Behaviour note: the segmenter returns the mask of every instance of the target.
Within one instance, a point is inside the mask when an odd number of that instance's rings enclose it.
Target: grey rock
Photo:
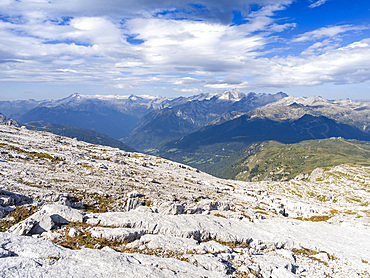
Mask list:
[[[0,253],[5,255],[0,261],[0,276],[5,277],[74,277],[78,278],[87,277],[110,277],[114,278],[123,277],[151,277],[155,278],[190,277],[216,277],[214,278],[228,277],[224,274],[206,270],[202,267],[198,267],[189,263],[171,258],[160,258],[153,256],[134,254],[116,252],[109,248],[105,248],[102,250],[97,250],[86,248],[79,250],[72,250],[60,247],[46,240],[27,237],[20,237],[12,234],[0,233]],[[17,256],[13,257],[9,257],[10,252]]]
[[[4,218],[8,213],[7,210],[2,207],[0,207],[0,219]]]
[[[228,273],[230,269],[229,269],[228,265],[225,264],[223,260],[212,255],[193,255],[187,257],[191,263],[197,266],[202,266],[204,269],[212,271],[221,273],[226,274]]]
[[[129,198],[135,198],[139,196],[140,194],[135,190],[130,192],[127,194],[128,199]]]
[[[184,205],[170,202],[164,202],[166,203],[161,203],[158,208],[158,212],[162,214],[170,214],[172,215],[183,214],[185,209]]]
[[[133,210],[140,206],[144,204],[139,198],[130,198],[127,200],[126,209],[128,211]]]
[[[66,224],[70,222],[83,222],[83,214],[79,211],[66,206],[57,204],[51,205],[45,205],[42,209],[23,221],[10,228],[9,231],[18,234],[26,235],[31,234],[40,234],[47,231],[50,231],[58,226]],[[32,222],[32,226],[29,230],[28,228],[31,224]]]
[[[8,232],[18,235],[28,235],[35,225],[37,225],[38,222],[35,220],[31,219],[27,219],[9,228]]]
[[[9,126],[20,127],[20,124],[16,121],[12,119],[8,118],[7,117],[0,113],[0,124],[3,125]]]
[[[103,238],[114,241],[121,242],[130,242],[135,240],[139,238],[143,235],[147,233],[147,231],[143,229],[139,229],[117,228],[109,228],[99,227],[95,227],[89,230],[92,236],[96,238]]]

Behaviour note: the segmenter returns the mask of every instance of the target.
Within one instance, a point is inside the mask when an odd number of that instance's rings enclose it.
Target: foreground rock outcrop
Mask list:
[[[193,168],[159,158],[137,153],[130,153],[107,147],[97,146],[58,136],[10,126],[0,126],[0,228],[0,277],[7,277],[367,277],[370,273],[370,231],[369,226],[370,168],[345,165],[314,171],[308,179],[285,182],[267,182],[251,183],[217,179]]]

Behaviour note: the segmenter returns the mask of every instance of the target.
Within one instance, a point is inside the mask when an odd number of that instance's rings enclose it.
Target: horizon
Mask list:
[[[52,98],[41,98],[35,99],[37,98],[10,99],[6,99],[0,98],[0,101],[11,101],[9,102],[16,101],[53,101],[65,99],[72,97],[76,95],[80,96],[99,97],[127,97],[131,96],[148,97],[154,97],[170,99],[174,99],[184,97],[188,97],[195,96],[203,94],[208,94],[213,95],[222,94],[230,91],[237,90],[241,93],[247,95],[251,93],[258,94],[274,95],[280,93],[284,93],[288,97],[292,96],[297,98],[301,97],[306,98],[313,98],[317,97],[325,99],[330,101],[339,100],[349,100],[363,102],[370,102],[370,98],[366,99],[346,98],[326,98],[320,95],[302,96],[298,95],[298,96],[288,94],[283,91],[276,91],[275,93],[271,92],[264,92],[258,93],[254,91],[243,91],[239,89],[232,89],[228,90],[214,92],[201,92],[197,94],[188,95],[170,96],[165,96],[157,94],[158,95],[150,94],[133,94],[135,93],[119,94],[116,93],[112,94],[98,94],[100,93],[95,94],[71,93],[59,98],[56,97]]]
[[[320,96],[326,99],[340,99],[369,100],[370,90],[370,6],[367,0],[350,1],[346,0],[247,0],[215,1],[205,0],[191,1],[167,0],[157,4],[150,1],[90,1],[88,6],[81,0],[68,0],[60,3],[53,0],[32,2],[12,0],[0,2],[0,33],[2,37],[0,56],[0,100],[49,99],[62,99],[74,93],[85,95],[139,95],[144,94],[175,98],[203,93],[218,93],[234,88],[244,92],[267,93],[283,92],[298,97]]]
[[[141,94],[91,94],[71,93],[66,96],[59,98],[41,98],[37,99],[33,98],[15,99],[4,99],[0,98],[0,102],[7,101],[11,102],[16,101],[55,101],[70,98],[77,95],[80,96],[85,96],[98,98],[99,97],[118,97],[118,98],[134,96],[145,97],[151,97],[155,98],[156,97],[160,98],[173,99],[184,97],[188,97],[195,96],[203,94],[207,94],[214,95],[226,93],[234,90],[238,90],[241,93],[247,95],[251,93],[258,94],[274,95],[280,93],[286,94],[288,97],[292,96],[297,98],[301,97],[306,98],[313,98],[317,97],[322,98],[326,100],[332,101],[339,100],[349,100],[361,102],[370,102],[370,98],[366,99],[344,98],[338,98],[334,99],[326,98],[322,96],[318,95],[314,95],[306,97],[304,96],[296,96],[288,94],[283,91],[278,91],[274,93],[264,93],[266,92],[259,93],[252,91],[243,91],[239,89],[229,89],[231,90],[227,90],[218,92],[202,92],[198,94],[188,95],[173,96],[168,97],[159,95]]]

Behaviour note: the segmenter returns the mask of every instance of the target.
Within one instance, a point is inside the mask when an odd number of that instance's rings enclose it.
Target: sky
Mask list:
[[[145,94],[172,97],[223,91],[236,88],[243,92],[274,93],[281,91],[296,96],[312,96],[317,95],[330,99],[370,99],[370,0],[172,0],[0,0],[0,100],[31,99],[55,99],[65,97],[73,93],[88,94]]]

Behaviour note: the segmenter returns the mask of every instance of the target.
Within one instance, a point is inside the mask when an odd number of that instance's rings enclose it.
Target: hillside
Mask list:
[[[370,142],[365,142],[340,138],[331,138],[316,140],[304,141],[294,144],[285,144],[273,141],[254,144],[241,152],[240,156],[245,155],[241,159],[232,163],[220,176],[225,178],[229,178],[248,181],[269,180],[288,180],[294,178],[307,178],[313,170],[319,167],[329,167],[346,164],[370,166]]]
[[[42,121],[38,121],[36,122],[31,122],[23,124],[29,129],[40,131],[50,132],[58,135],[65,136],[71,138],[75,138],[80,141],[83,141],[88,143],[109,146],[114,148],[118,148],[125,151],[134,151],[134,149],[119,141],[112,138],[107,135],[100,133],[96,132],[92,130],[75,127],[65,126],[54,124]]]
[[[318,169],[305,181],[247,183],[216,178],[184,165],[148,155],[127,152],[103,146],[94,145],[53,134],[0,125],[0,182],[1,186],[0,221],[0,274],[5,277],[40,277],[46,274],[52,277],[84,277],[88,276],[115,277],[322,277],[367,277],[370,272],[370,247],[368,239],[370,215],[368,210],[370,175],[370,167],[342,165],[332,168]]]
[[[155,154],[180,162],[190,165],[215,175],[222,176],[226,166],[234,163],[242,158],[240,152],[251,144],[269,140],[273,140],[287,144],[296,143],[305,140],[322,139],[333,137],[342,137],[348,139],[354,139],[366,141],[370,141],[370,134],[348,125],[343,124],[339,124],[332,120],[322,116],[318,117],[309,115],[305,115],[295,120],[274,121],[267,118],[253,117],[246,114],[234,119],[216,124],[209,125],[193,133],[164,143]]]
[[[130,115],[122,113],[113,108],[103,105],[100,100],[94,100],[73,108],[61,106],[51,107],[40,106],[36,107],[19,117],[19,122],[24,123],[38,121],[43,121],[66,126],[71,126],[93,130],[97,132],[106,134],[116,139],[123,137],[128,135],[134,127],[138,119]]]

